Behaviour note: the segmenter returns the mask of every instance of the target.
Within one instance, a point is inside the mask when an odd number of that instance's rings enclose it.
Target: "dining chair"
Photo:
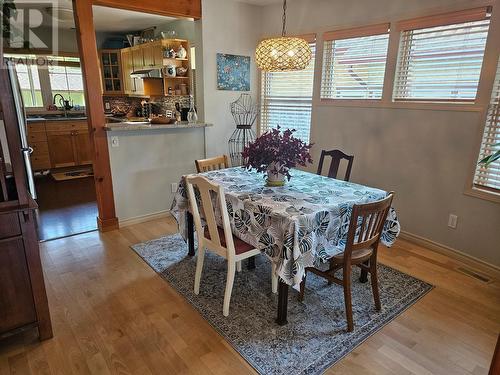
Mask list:
[[[197,171],[199,173],[222,169],[230,167],[229,160],[228,156],[224,154],[216,157],[204,159],[195,160]]]
[[[226,284],[223,306],[223,315],[228,317],[231,296],[235,275],[235,271],[241,272],[241,261],[261,253],[262,252],[232,234],[223,187],[220,185],[212,182],[202,176],[196,175],[186,176],[186,183],[189,200],[197,233],[198,241],[198,248],[194,287],[194,294],[199,295],[200,284],[204,260],[205,251],[208,250],[226,259],[228,264]],[[222,227],[216,225],[216,221],[214,203],[211,198],[214,197],[217,204],[220,208],[222,219]],[[276,268],[273,262],[271,279],[272,281],[272,292],[277,294],[277,288],[278,280],[276,274]],[[194,189],[194,185],[198,190],[202,210],[206,224],[205,228],[202,227],[199,203],[196,199]]]
[[[346,244],[342,252],[335,255],[329,259],[329,268],[326,272],[313,267],[306,268],[306,275],[308,271],[318,275],[328,280],[328,284],[335,283],[343,286],[344,292],[345,306],[348,330],[350,332],[354,329],[351,296],[351,276],[352,266],[358,266],[363,271],[371,274],[371,284],[376,310],[379,311],[381,307],[378,284],[377,269],[377,251],[382,231],[393,199],[394,193],[390,192],[386,198],[376,202],[364,204],[354,205],[352,210]],[[306,281],[305,275],[300,287],[299,301],[303,301],[304,297]],[[336,278],[335,273],[342,268],[343,271],[342,278]]]
[[[322,174],[324,160],[326,156],[330,156],[332,159],[328,172],[328,177],[333,178],[337,178],[337,175],[340,163],[344,158],[348,162],[345,175],[344,177],[344,181],[349,181],[353,162],[354,155],[348,155],[343,152],[339,150],[335,149],[330,151],[322,150],[318,167],[317,174],[320,175]]]

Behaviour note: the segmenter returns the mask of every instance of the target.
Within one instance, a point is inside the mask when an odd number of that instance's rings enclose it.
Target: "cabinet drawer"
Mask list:
[[[29,123],[28,122],[27,127],[28,133],[39,132],[46,132],[45,121],[39,121],[41,122]]]
[[[32,154],[31,159],[31,163],[33,170],[38,171],[38,170],[49,169],[51,168],[51,163],[50,158],[48,153],[40,155],[38,155]]]
[[[32,157],[36,156],[49,155],[48,142],[34,142],[36,143],[31,143],[30,145],[33,149]]]
[[[46,129],[48,132],[53,131],[61,131],[84,130],[88,130],[88,125],[86,121],[58,121],[56,122],[47,122],[46,125]]]
[[[21,234],[21,230],[19,220],[17,213],[8,213],[0,215],[0,239],[16,236]]]
[[[46,132],[30,132],[29,130],[28,135],[28,142],[29,144],[41,142],[45,142],[47,141]]]

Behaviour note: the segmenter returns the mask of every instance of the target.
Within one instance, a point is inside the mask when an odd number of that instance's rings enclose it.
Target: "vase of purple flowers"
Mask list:
[[[299,166],[305,166],[313,161],[310,154],[311,144],[307,144],[301,140],[293,136],[294,130],[287,129],[282,132],[279,126],[276,128],[266,132],[260,136],[253,142],[244,148],[242,155],[244,162],[244,167],[248,169],[254,169],[258,172],[267,173],[267,186],[284,186],[286,179],[291,179],[290,169]]]

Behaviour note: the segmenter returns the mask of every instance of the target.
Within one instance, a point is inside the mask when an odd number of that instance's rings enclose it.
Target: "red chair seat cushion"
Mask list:
[[[232,234],[234,246],[235,246],[235,254],[239,255],[249,251],[255,249],[255,247],[251,245],[240,239],[233,234]],[[221,246],[227,248],[226,243],[226,241],[223,229],[218,226],[217,228],[219,236],[221,242]],[[210,240],[211,239],[210,234],[207,225],[204,230],[204,237],[205,237]]]

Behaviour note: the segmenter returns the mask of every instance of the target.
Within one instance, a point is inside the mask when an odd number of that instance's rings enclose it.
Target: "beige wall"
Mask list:
[[[466,111],[418,110],[387,108],[334,107],[330,105],[322,105],[318,99],[319,76],[315,78],[315,96],[312,118],[311,139],[314,144],[314,158],[317,162],[320,149],[340,148],[355,155],[352,181],[397,192],[395,203],[403,230],[457,250],[500,267],[500,205],[464,194],[464,186],[468,177],[471,160],[476,158],[476,135],[481,124],[481,113]],[[460,7],[465,8],[481,4],[477,1],[429,0],[410,1],[392,0],[360,0],[348,3],[340,0],[291,0],[288,5],[288,33],[320,32],[344,25],[366,24],[414,16],[425,11],[437,12]],[[263,35],[274,35],[280,32],[281,4],[263,7]],[[459,215],[457,229],[447,227],[449,213]]]
[[[258,82],[255,65],[254,53],[260,34],[261,8],[255,6],[228,0],[202,0],[203,17],[201,21],[202,37],[202,63],[204,82],[204,100],[203,104],[205,121],[214,124],[214,128],[207,128],[206,136],[207,156],[212,156],[228,152],[228,140],[235,126],[230,110],[230,103],[238,99],[242,92],[223,91],[217,90],[216,73],[216,53],[222,53],[251,56],[251,95],[256,99],[258,92],[257,86]],[[197,49],[197,62],[199,58]]]
[[[166,213],[170,208],[174,194],[171,191],[171,183],[178,183],[183,175],[196,172],[193,160],[204,157],[204,134],[205,128],[148,130],[138,131],[114,131],[108,133],[108,146],[110,158],[116,214],[121,224],[152,215]],[[111,147],[110,141],[112,137],[118,137],[120,147]]]

